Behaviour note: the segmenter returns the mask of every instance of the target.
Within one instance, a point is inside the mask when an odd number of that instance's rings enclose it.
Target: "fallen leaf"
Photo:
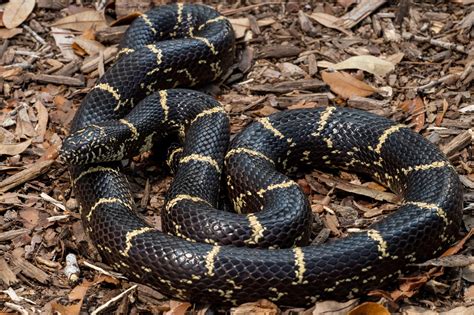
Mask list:
[[[230,18],[227,20],[229,20],[234,30],[236,39],[239,39],[244,37],[247,30],[249,30],[250,26],[250,22],[248,18]]]
[[[411,306],[408,306],[401,308],[399,313],[406,315],[439,315],[439,312],[417,306],[409,305]]]
[[[474,264],[474,257],[470,256],[462,255],[449,255],[451,256],[446,256],[438,258],[431,259],[427,261],[422,263],[416,264],[418,266],[433,266],[452,267],[450,268],[457,267],[463,267],[468,266],[472,264]]]
[[[337,3],[342,6],[346,9],[351,5],[357,2],[357,0],[337,0]]]
[[[185,315],[187,311],[191,306],[192,305],[188,302],[186,302],[171,300],[170,303],[170,310],[164,313],[166,315]]]
[[[336,70],[353,69],[357,69],[365,71],[370,73],[376,75],[383,77],[387,74],[395,69],[395,67],[393,63],[374,56],[368,55],[363,55],[361,56],[357,56],[351,57],[341,62],[334,64],[328,62],[322,63],[318,63],[318,66],[326,66]]]
[[[14,144],[0,144],[0,155],[6,155],[13,156],[19,154],[20,154],[26,150],[31,144],[32,140],[30,139],[23,142]]]
[[[90,56],[100,54],[98,53],[105,50],[105,46],[104,46],[100,43],[94,40],[87,39],[78,37],[80,38],[76,38],[72,44],[72,48],[76,53],[77,54],[81,56],[90,55]]]
[[[36,0],[11,0],[6,6],[3,15],[3,23],[7,29],[12,29],[18,26],[24,22],[33,10],[35,5]]]
[[[358,299],[354,299],[344,302],[333,301],[331,300],[316,303],[312,312],[313,315],[317,315],[321,314],[328,315],[345,315],[358,304]]]
[[[467,302],[473,301],[474,299],[474,285],[471,285],[465,290],[464,295],[464,300]]]
[[[20,221],[22,222],[24,227],[28,229],[31,229],[37,227],[40,220],[40,215],[39,210],[35,208],[28,207],[23,209],[19,210],[19,215],[22,220]]]
[[[366,182],[368,183],[364,183],[364,186],[368,187],[368,188],[380,191],[382,191],[382,192],[387,190],[386,187],[383,186],[375,182]]]
[[[367,314],[376,315],[390,315],[390,312],[383,306],[377,303],[371,302],[366,302],[359,305],[347,313],[347,315],[363,315]]]
[[[8,39],[13,37],[17,35],[22,33],[22,29],[20,28],[14,28],[10,29],[0,29],[0,38],[3,39]]]
[[[318,12],[316,12],[306,16],[310,17],[309,18],[321,24],[326,27],[335,29],[347,35],[351,35],[352,33],[348,30],[338,25],[339,22],[340,24],[340,19],[332,15],[324,13]]]
[[[474,228],[472,228],[466,236],[461,240],[453,246],[451,247],[442,254],[441,257],[447,256],[455,254],[461,250],[467,240],[469,240],[474,233]]]
[[[418,96],[413,99],[404,101],[400,106],[400,107],[403,111],[408,113],[413,116],[413,119],[412,119],[415,124],[415,126],[414,131],[418,132],[424,127],[425,121],[425,105],[423,101],[420,97],[419,98]]]
[[[396,53],[392,55],[390,55],[384,58],[386,60],[390,62],[395,65],[399,63],[404,57],[404,53],[400,52],[401,53]]]
[[[41,101],[37,101],[34,105],[35,110],[36,108],[37,114],[37,123],[35,127],[36,137],[34,138],[34,142],[39,143],[43,142],[45,133],[46,133],[48,121],[49,115],[48,117],[48,112],[46,108]]]
[[[321,75],[324,82],[329,85],[330,89],[341,97],[346,99],[355,96],[361,96],[363,97],[371,95],[378,91],[376,89],[361,81],[356,79],[348,73],[344,72],[332,72],[322,71]]]
[[[63,57],[70,60],[76,59],[78,58],[75,54],[71,46],[74,41],[74,34],[70,31],[65,29],[53,27],[51,29],[51,33],[55,41],[56,45],[60,50]]]
[[[5,67],[0,67],[0,78],[7,79],[12,78],[19,75],[23,72],[23,69],[20,67],[7,68]]]
[[[472,264],[463,268],[462,269],[462,278],[467,281],[473,283],[474,283],[474,264]]]
[[[51,24],[50,26],[55,27],[74,30],[83,32],[91,28],[98,30],[105,28],[107,25],[104,15],[100,12],[93,10],[89,10],[67,16]]]
[[[449,105],[447,101],[443,97],[443,107],[442,112],[437,114],[435,121],[435,125],[437,126],[440,126],[448,109]]]
[[[97,285],[103,282],[111,283],[116,285],[120,281],[110,276],[101,274],[102,275],[96,275],[93,281],[84,280],[83,282],[72,289],[67,298],[71,301],[79,301],[75,303],[65,306],[55,301],[51,304],[52,306],[52,310],[60,313],[61,314],[75,315],[79,315],[83,302],[85,296],[88,290],[92,286]]]
[[[440,314],[445,315],[466,315],[473,314],[474,312],[474,305],[471,305],[467,307],[465,306],[459,306],[448,311],[445,311]]]
[[[231,314],[235,315],[252,314],[258,314],[275,315],[279,313],[278,307],[273,303],[265,299],[262,299],[255,302],[245,303],[231,309]]]

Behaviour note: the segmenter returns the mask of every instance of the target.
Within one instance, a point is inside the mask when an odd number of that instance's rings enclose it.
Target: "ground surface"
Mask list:
[[[50,0],[0,2],[0,73],[0,290],[0,314],[21,313],[52,313],[56,310],[64,314],[90,313],[105,303],[103,313],[158,313],[182,314],[187,309],[206,311],[209,307],[172,301],[146,286],[134,284],[108,273],[82,229],[66,167],[55,160],[72,118],[82,99],[115,56],[117,42],[126,26],[109,26],[117,17],[148,8],[151,0],[108,2],[104,19],[102,2]],[[464,221],[466,228],[460,236],[473,227],[474,194],[473,149],[472,145],[474,109],[474,1],[360,1],[346,1],[307,1],[283,3],[276,2],[242,1],[236,4],[211,4],[232,20],[238,39],[238,55],[236,66],[222,83],[205,88],[217,95],[232,119],[232,132],[236,132],[252,120],[282,110],[335,104],[370,111],[408,125],[437,145],[447,154],[459,173],[465,189]],[[472,256],[473,242],[468,240],[452,250],[453,255],[412,270],[409,279],[401,279],[388,288],[348,303],[320,302],[305,313],[347,312],[358,305],[362,308],[351,314],[381,314],[387,310],[409,314],[448,312],[452,314],[474,313],[474,268]],[[296,180],[310,197],[318,228],[314,231],[319,241],[344,236],[354,228],[362,228],[396,208],[396,198],[383,187],[369,179],[342,172],[328,173],[314,172]],[[129,178],[141,213],[158,225],[159,214],[170,179],[166,171],[141,157],[131,161],[134,176]],[[67,254],[75,254],[81,271],[76,282],[64,274]],[[255,304],[237,307],[236,311],[265,310],[268,314],[288,309],[278,309],[267,300]],[[367,54],[378,58],[350,59]],[[366,300],[384,305],[382,309]],[[80,13],[83,21],[74,19]]]

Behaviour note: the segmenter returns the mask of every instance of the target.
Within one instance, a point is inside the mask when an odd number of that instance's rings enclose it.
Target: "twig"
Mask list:
[[[139,286],[136,284],[121,293],[108,301],[104,304],[99,307],[91,313],[91,315],[95,315],[109,307],[112,304],[119,300],[131,291],[137,288]]]
[[[28,51],[22,50],[16,50],[15,53],[15,55],[19,55],[30,56],[37,58],[40,58],[41,56],[41,55],[35,52]]]
[[[234,15],[232,14],[240,13],[260,7],[266,5],[281,4],[284,2],[280,1],[274,1],[272,2],[265,2],[257,4],[247,6],[235,9],[230,9],[221,11],[221,14],[225,16]]]
[[[465,54],[466,50],[464,46],[435,39],[427,37],[411,34],[413,33],[407,32],[403,32],[402,37],[406,40],[414,40],[418,42],[427,43],[429,43],[434,46],[441,47],[441,48],[454,50]]]
[[[6,38],[0,47],[0,58],[2,58],[4,53],[8,47],[9,43],[9,40],[7,39]]]
[[[5,302],[5,306],[13,310],[18,312],[23,315],[27,315],[29,314],[27,310],[23,307],[19,305],[8,302]]]
[[[87,261],[83,261],[83,264],[88,267],[95,270],[100,272],[101,273],[112,277],[124,279],[128,279],[120,273],[108,271],[100,267],[96,266],[91,263]]]
[[[46,46],[47,44],[45,40],[34,31],[28,26],[27,25],[23,25],[23,28],[32,35],[35,40],[42,45]]]
[[[457,81],[459,78],[459,74],[457,73],[453,73],[455,74],[449,74],[436,80],[430,82],[422,86],[417,87],[416,90],[417,91],[425,90],[435,86],[439,84],[445,83],[450,81],[455,80]]]
[[[352,10],[347,13],[339,18],[338,25],[348,30],[352,28],[371,14],[386,2],[386,0],[363,0]]]

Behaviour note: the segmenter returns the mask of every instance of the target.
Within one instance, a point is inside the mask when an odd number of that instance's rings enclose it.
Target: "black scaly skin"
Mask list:
[[[132,209],[130,192],[124,176],[116,169],[109,170],[107,164],[75,167],[73,171],[74,188],[81,205],[84,225],[105,261],[134,280],[152,285],[165,294],[195,302],[240,303],[266,297],[282,305],[308,305],[318,299],[344,299],[378,287],[397,276],[407,264],[428,259],[439,253],[455,239],[461,220],[462,191],[458,176],[447,160],[432,144],[408,128],[394,127],[394,123],[384,118],[356,110],[329,107],[307,110],[297,110],[278,113],[250,125],[233,140],[225,160],[230,193],[233,200],[244,192],[243,202],[254,209],[288,202],[288,208],[307,207],[307,202],[295,184],[277,170],[295,166],[319,166],[340,167],[368,174],[386,184],[404,199],[398,211],[371,226],[367,231],[352,233],[349,237],[322,245],[281,249],[264,249],[196,243],[152,229]],[[195,117],[213,105],[202,97],[195,107],[181,105],[170,98],[167,106],[184,119],[185,146],[182,158],[199,152],[217,159],[225,154],[216,148],[225,146],[227,131],[223,114],[204,115],[191,122]],[[216,179],[216,170],[200,160],[180,164],[169,200],[182,193],[197,194],[207,202],[214,204],[214,195],[206,191],[192,191],[196,181]],[[113,111],[114,103],[104,106],[102,94],[89,94],[76,117],[73,130],[84,135],[79,129],[91,124],[98,124],[93,131],[112,126],[112,130],[119,130],[117,125],[101,122],[122,117]],[[196,217],[201,214],[192,212],[194,207],[202,207],[202,202],[186,200],[176,203],[175,207],[184,209]],[[123,65],[141,63],[132,54],[119,60]],[[179,230],[193,229],[198,219],[185,219],[190,225]],[[270,226],[261,225],[260,231],[274,235]],[[139,138],[145,139],[152,131],[139,130]],[[74,154],[69,155],[66,140],[63,156],[74,159]],[[161,103],[162,96],[153,95],[148,100]],[[127,121],[135,115],[141,115],[138,110],[126,117]],[[180,128],[184,122],[176,118],[176,127]],[[168,91],[168,95],[192,92]],[[116,80],[116,75],[106,74],[107,79]],[[210,191],[215,189],[216,183],[208,183]],[[177,6],[165,8],[174,14]],[[204,139],[197,138],[197,129]],[[72,145],[82,141],[72,139]],[[133,72],[138,68],[130,67],[128,71]],[[100,199],[110,201],[97,204]]]

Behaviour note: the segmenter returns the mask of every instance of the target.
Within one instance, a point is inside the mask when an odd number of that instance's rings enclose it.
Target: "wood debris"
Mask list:
[[[115,61],[119,42],[129,24],[141,11],[166,2],[159,0],[107,1],[25,0],[19,1],[9,0],[0,5],[0,313],[57,312],[71,314],[99,312],[112,313],[162,313],[179,314],[196,309],[191,303],[174,301],[147,286],[133,283],[103,264],[81,225],[78,202],[72,190],[66,166],[54,160],[79,105],[98,78]],[[256,118],[280,111],[332,105],[349,107],[372,112],[408,126],[441,148],[459,173],[464,190],[464,224],[471,229],[474,224],[474,164],[473,160],[474,100],[474,1],[456,0],[432,2],[371,0],[303,1],[251,1],[245,4],[229,1],[215,2],[204,0],[229,18],[237,36],[237,56],[234,69],[225,76],[221,85],[214,84],[205,88],[215,93],[231,118],[231,133],[235,134]],[[310,309],[281,309],[286,312],[326,313],[333,312],[428,312],[471,312],[474,295],[474,271],[471,260],[473,243],[467,240],[470,235],[450,251],[460,252],[454,258],[430,261],[443,266],[434,268],[417,266],[397,291],[373,291],[380,299],[376,305],[352,300],[344,303],[325,301],[318,302]],[[393,193],[367,176],[331,170],[318,171],[295,178],[308,197],[315,219],[313,244],[319,244],[362,231],[388,213],[397,209],[399,200]],[[134,199],[144,217],[159,228],[161,224],[159,214],[172,176],[149,161],[134,159],[129,173]],[[258,311],[278,314],[281,310],[270,301],[264,300],[235,307],[234,312]],[[212,306],[197,311],[228,312],[229,308]],[[74,265],[73,271],[64,276],[66,264]],[[73,254],[77,264],[69,262]]]

